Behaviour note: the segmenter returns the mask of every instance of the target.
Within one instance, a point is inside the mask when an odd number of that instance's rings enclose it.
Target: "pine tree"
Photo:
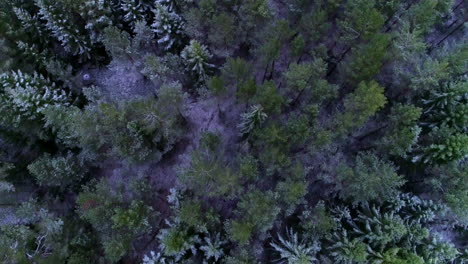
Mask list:
[[[429,0],[427,1],[419,2],[411,6],[411,7],[403,18],[410,22],[412,28],[416,28],[420,29],[423,33],[427,33],[435,23],[437,23],[441,18],[447,14],[449,10],[452,5],[452,0]]]
[[[78,11],[80,15],[86,22],[85,29],[89,32],[91,41],[94,43],[101,41],[101,34],[104,29],[105,28],[112,25],[113,23],[112,8],[108,1],[98,0],[88,0],[83,3],[79,5]]]
[[[188,252],[192,252],[192,254],[196,254],[196,250],[195,245],[200,243],[200,239],[198,235],[191,232],[187,226],[182,225],[178,223],[172,223],[168,222],[169,228],[165,229],[161,229],[158,235],[158,238],[160,242],[160,248],[164,251],[164,255],[173,257],[176,261],[180,261]]]
[[[355,204],[373,200],[384,201],[394,196],[398,192],[398,188],[402,186],[405,182],[402,176],[398,175],[395,171],[395,167],[391,163],[381,160],[371,153],[362,153],[357,156],[356,161],[356,166],[352,169],[340,169],[338,173],[341,181],[342,187],[340,195],[345,198],[351,198]]]
[[[35,0],[35,3],[39,9],[39,15],[43,20],[47,21],[45,26],[51,33],[53,37],[57,39],[65,50],[73,55],[81,55],[89,57],[91,49],[90,41],[81,31],[78,26],[66,12],[62,12],[61,7],[55,4],[50,3],[48,0]]]
[[[131,25],[133,29],[137,21],[145,21],[144,10],[143,6],[142,5],[139,0],[122,0],[120,4],[120,8],[123,12],[124,13],[123,20]]]
[[[305,63],[297,64],[295,63],[290,65],[288,70],[284,74],[287,82],[288,88],[296,94],[303,95],[303,91],[309,92],[315,85],[316,80],[320,79],[324,74],[326,70],[325,63],[319,59],[309,63]]]
[[[235,48],[239,43],[240,39],[238,28],[236,28],[236,22],[235,17],[230,14],[226,12],[219,12],[219,14],[215,14],[208,22],[209,28],[208,39],[210,48],[216,56],[225,57],[230,56],[233,52]]]
[[[145,255],[142,260],[142,264],[173,264],[174,262],[170,260],[169,261],[166,257],[162,256],[160,252],[156,254],[154,251],[150,251],[149,257],[148,255]]]
[[[50,255],[57,254],[57,258],[62,245],[58,242],[64,229],[64,223],[62,219],[57,217],[46,209],[41,207],[36,200],[30,200],[21,204],[16,211],[16,215],[21,221],[17,223],[11,223],[3,224],[0,228],[0,261],[7,263],[17,263],[22,262],[26,263],[35,260],[47,262]]]
[[[354,128],[362,126],[365,122],[387,103],[387,100],[384,94],[384,88],[380,86],[374,81],[369,82],[361,82],[353,93],[347,96],[344,101],[344,107],[345,109],[343,113],[338,114],[335,124],[338,135],[342,135],[349,132]]]
[[[243,222],[254,224],[254,230],[260,233],[264,233],[271,229],[276,218],[280,211],[280,210],[276,204],[276,197],[274,193],[270,191],[264,192],[257,190],[252,190],[243,195],[241,200],[238,204],[236,211],[237,215],[241,216]]]
[[[440,86],[439,89],[431,90],[428,97],[422,100],[424,108],[424,119],[422,123],[425,126],[432,128],[445,125],[453,128],[462,133],[468,125],[468,82],[465,80],[461,80],[448,83]]]
[[[385,129],[384,135],[380,140],[379,148],[390,153],[388,154],[399,156],[405,158],[408,152],[411,152],[412,148],[416,143],[421,132],[421,128],[419,127],[417,122],[422,114],[422,109],[411,105],[396,104],[391,110],[388,125]]]
[[[155,0],[155,4],[160,5],[161,5],[167,6],[169,12],[176,11],[180,4],[184,2],[188,2],[190,1],[181,0],[183,1],[177,0]]]
[[[33,40],[38,40],[42,42],[45,41],[46,35],[45,29],[40,21],[38,15],[32,15],[27,11],[22,8],[20,8],[14,7],[13,9],[15,13],[17,18],[21,21],[22,29],[32,35],[33,36],[31,36]]]
[[[212,56],[209,52],[206,46],[202,44],[195,40],[191,40],[189,45],[185,47],[183,51],[181,52],[181,56],[184,60],[184,64],[185,64],[188,71],[195,76],[199,83],[205,83],[208,79],[208,75],[211,71],[214,66],[208,62]]]
[[[158,3],[153,10],[154,16],[154,21],[151,26],[152,30],[155,32],[158,39],[158,44],[160,44],[164,50],[169,50],[175,47],[180,47],[184,38],[184,23],[181,17],[172,11],[169,11],[167,7]]]
[[[367,245],[360,240],[356,238],[350,238],[347,231],[344,229],[340,232],[334,232],[330,239],[332,245],[326,249],[330,252],[330,256],[334,258],[333,259],[339,263],[366,263],[368,258]]]
[[[181,181],[192,189],[195,193],[197,195],[209,197],[217,197],[221,196],[228,197],[233,197],[239,192],[240,182],[240,175],[236,174],[232,169],[226,166],[222,160],[217,158],[218,154],[215,152],[208,150],[201,149],[204,150],[192,153],[191,166],[182,172],[180,176]]]
[[[432,180],[430,180],[431,184],[434,188],[434,192],[439,194],[443,199],[444,202],[463,224],[468,224],[468,166],[464,166],[464,162],[460,164],[456,163],[449,163],[447,164],[437,166],[431,169]]]
[[[263,112],[263,107],[261,106],[252,106],[250,111],[241,115],[241,122],[238,126],[240,131],[242,135],[247,135],[256,127],[262,124],[268,116],[267,114]]]
[[[340,21],[340,27],[342,31],[342,38],[348,41],[352,41],[361,38],[365,40],[368,40],[375,35],[374,34],[380,30],[384,22],[384,18],[380,12],[375,8],[375,1],[361,0],[354,0],[346,2],[345,18]]]
[[[254,101],[262,106],[267,114],[280,114],[282,110],[283,105],[285,102],[285,98],[281,95],[280,95],[275,82],[271,81],[267,81],[257,89],[257,92],[254,98],[253,97]]]
[[[239,57],[233,58],[229,57],[231,58],[227,58],[226,62],[221,69],[222,75],[221,75],[226,85],[231,85],[235,87],[239,87],[244,83],[251,80],[252,67],[248,62],[243,59]]]
[[[449,71],[448,67],[449,65],[447,61],[443,59],[441,60],[434,59],[429,57],[425,61],[421,62],[416,65],[414,74],[412,75],[411,80],[410,87],[415,93],[420,95],[433,89],[437,89],[442,82],[449,80]]]
[[[330,29],[331,25],[328,19],[328,9],[334,5],[329,1],[326,2],[328,3],[320,5],[319,3],[315,4],[312,11],[308,13],[303,14],[299,22],[299,25],[302,30],[300,30],[306,37],[308,41],[314,42],[320,40],[326,33]]]
[[[116,26],[109,26],[104,29],[103,33],[103,37],[102,41],[106,49],[110,54],[114,60],[121,59],[126,59],[131,58],[131,43],[130,36],[127,32],[119,30]]]
[[[118,262],[131,248],[132,242],[142,235],[150,231],[150,221],[157,221],[157,215],[155,215],[150,207],[146,205],[143,201],[136,199],[136,194],[130,190],[125,194],[114,191],[113,186],[121,190],[125,189],[123,181],[115,181],[111,185],[107,179],[102,179],[98,182],[92,181],[87,185],[83,187],[83,191],[77,196],[77,211],[81,219],[88,221],[96,232],[104,250],[106,259],[111,262]]]
[[[349,63],[345,64],[346,71],[349,75],[350,82],[358,83],[361,81],[368,81],[372,80],[375,75],[379,73],[384,61],[390,38],[389,35],[383,34],[375,34],[370,38],[368,43],[358,48],[352,55],[349,59]]]
[[[160,81],[164,81],[166,76],[166,75],[170,70],[164,62],[163,58],[159,57],[156,56],[151,54],[145,57],[144,68],[142,71],[142,75],[143,74],[154,82]]]
[[[319,260],[316,257],[316,255],[320,249],[320,244],[316,241],[309,243],[303,239],[299,239],[299,235],[291,229],[288,229],[286,238],[284,238],[280,235],[278,235],[278,242],[271,242],[270,244],[280,255],[281,259],[280,263],[295,264],[309,264]]]
[[[293,99],[290,99],[290,104],[294,106],[295,104],[303,102],[320,103],[332,98],[336,95],[336,86],[329,83],[324,79],[326,72],[326,65],[324,60],[320,59],[314,59],[313,61],[305,63],[299,63],[301,64],[294,63],[290,65],[288,70],[284,74],[285,79],[286,77],[288,91],[293,95]]]
[[[223,247],[226,243],[226,241],[222,240],[219,233],[215,233],[217,234],[213,236],[209,236],[205,237],[200,248],[200,250],[204,252],[204,257],[206,261],[208,261],[212,259],[214,259],[214,261],[218,261],[224,256],[224,252]]]
[[[28,165],[28,170],[34,177],[40,186],[57,186],[66,187],[74,183],[78,183],[84,176],[86,172],[79,162],[70,152],[67,156],[52,157],[48,154],[43,155],[32,163]]]
[[[41,75],[35,73],[32,75],[24,73],[20,71],[15,71],[0,75],[0,108],[3,114],[0,118],[1,123],[18,128],[26,122],[42,122],[43,112],[48,107],[60,105],[68,105],[68,101],[67,94],[62,90],[56,87],[55,84],[46,79]]]
[[[423,155],[417,155],[413,158],[413,162],[423,161],[423,163],[434,164],[442,164],[463,159],[468,155],[468,135],[461,133],[454,133],[446,134],[449,130],[444,128],[440,129],[436,129],[433,133],[435,140],[433,143],[423,149]]]

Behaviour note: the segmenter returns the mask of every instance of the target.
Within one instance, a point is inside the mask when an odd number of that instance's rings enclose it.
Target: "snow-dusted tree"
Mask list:
[[[27,122],[41,122],[43,116],[42,111],[48,107],[54,105],[67,105],[68,101],[66,92],[59,88],[55,87],[55,84],[46,79],[42,76],[36,73],[32,75],[23,73],[20,71],[13,72],[0,75],[0,110],[2,114],[0,117],[0,123],[7,124],[10,126],[16,127]]]
[[[190,73],[194,74],[200,83],[204,83],[208,78],[208,74],[214,66],[208,62],[212,56],[209,52],[206,46],[202,44],[195,40],[191,40],[189,45],[185,47],[181,54],[181,56],[184,60],[187,69]]]
[[[124,21],[129,23],[132,27],[134,27],[136,22],[145,19],[144,13],[145,11],[142,5],[139,0],[122,0],[120,6],[121,9],[124,13],[123,19]]]
[[[94,43],[100,41],[100,34],[104,28],[108,26],[113,24],[112,19],[112,10],[110,5],[108,1],[102,0],[88,0],[79,6],[79,11],[80,15],[86,22],[85,29],[89,32],[91,41]]]
[[[157,255],[154,251],[150,251],[150,253],[149,255],[145,255],[143,259],[141,260],[143,261],[142,264],[172,264],[175,263],[171,260],[169,260],[165,257],[160,254],[162,253],[157,253]]]
[[[164,49],[167,50],[171,49],[175,45],[182,45],[184,23],[181,17],[177,14],[172,11],[169,11],[169,7],[159,4],[158,3],[153,11],[154,15],[154,21],[151,26],[153,30],[156,34],[158,39],[158,43],[163,46]]]
[[[241,122],[238,126],[239,129],[242,135],[246,135],[250,133],[253,129],[264,122],[268,116],[263,110],[263,107],[260,105],[256,105],[251,107],[250,111],[245,113],[241,115]]]
[[[45,25],[48,30],[51,31],[52,36],[57,39],[65,50],[73,55],[83,55],[88,56],[91,49],[89,39],[81,32],[77,26],[78,24],[74,22],[72,18],[65,11],[64,13],[60,6],[47,0],[35,0],[35,3],[39,9],[39,15],[41,19],[47,21]]]
[[[41,68],[45,66],[45,62],[47,61],[47,51],[45,50],[40,50],[38,45],[24,42],[20,40],[16,42],[16,44],[17,48],[25,58],[29,59],[34,62],[37,68]]]
[[[214,259],[214,261],[217,261],[224,256],[224,252],[223,247],[226,243],[227,242],[222,240],[219,233],[218,232],[215,236],[209,237],[205,237],[202,243],[202,246],[200,246],[200,250],[204,252],[205,259],[207,260]]]
[[[20,21],[22,26],[22,30],[31,34],[31,37],[36,40],[44,37],[44,29],[37,15],[32,15],[28,12],[22,8],[16,8],[17,7],[13,8],[13,10],[16,15],[16,16]]]
[[[159,4],[162,5],[167,6],[168,11],[172,12],[173,11],[178,7],[178,2],[182,2],[184,1],[172,0],[155,0],[155,3],[159,5]]]
[[[321,248],[318,242],[308,243],[303,239],[299,239],[299,235],[290,228],[287,232],[287,237],[285,238],[278,234],[278,242],[273,242],[269,244],[279,253],[281,258],[280,263],[289,264],[309,264],[313,263],[319,260],[314,256],[319,252]]]
[[[72,184],[80,181],[84,176],[86,172],[80,164],[77,158],[70,153],[66,156],[61,156],[53,157],[48,154],[46,154],[36,160],[28,166],[28,170],[35,178],[39,185],[44,186],[58,186],[65,187]]]

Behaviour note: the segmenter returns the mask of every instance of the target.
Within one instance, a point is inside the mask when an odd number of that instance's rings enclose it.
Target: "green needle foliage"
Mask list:
[[[207,49],[208,48],[195,40],[191,40],[189,45],[185,47],[181,54],[182,59],[183,59],[188,71],[195,76],[199,83],[204,83],[208,79],[208,75],[213,65],[208,62],[212,56]]]
[[[398,193],[398,188],[403,185],[405,181],[402,176],[398,175],[395,171],[395,167],[391,163],[381,160],[371,153],[362,153],[357,156],[354,168],[343,168],[339,170],[339,178],[343,187],[343,189],[340,194],[344,199],[352,199],[353,202],[359,203],[374,200],[384,201],[394,196]]]
[[[51,157],[50,155],[46,154],[27,166],[29,171],[34,177],[40,186],[60,186],[65,187],[74,183],[80,182],[85,175],[86,171],[84,171],[78,159],[69,153],[67,156]]]
[[[75,27],[76,25],[71,18],[66,15],[66,12],[62,12],[61,10],[64,6],[55,5],[52,1],[44,0],[35,0],[35,3],[39,9],[38,13],[41,19],[48,21],[45,25],[47,29],[52,33],[50,34],[59,41],[65,50],[73,55],[79,55],[88,56],[91,49],[89,39],[83,36],[79,28]]]
[[[465,247],[468,220],[467,125],[468,107],[466,24],[467,5],[461,0],[384,1],[368,0],[247,0],[5,0],[0,2],[0,263],[131,263],[160,264],[359,263],[384,264],[465,263],[468,253]]]
[[[180,46],[183,38],[183,31],[184,23],[181,17],[172,11],[168,10],[170,8],[163,5],[157,5],[155,9],[153,9],[154,17],[154,21],[151,25],[152,30],[156,33],[158,40],[158,44],[162,45],[164,50],[169,50],[175,46]]]
[[[353,93],[349,94],[344,101],[344,112],[337,115],[336,120],[336,130],[338,134],[348,133],[357,127],[361,126],[388,102],[384,94],[384,88],[374,81],[370,82],[361,82]]]
[[[254,128],[259,126],[260,125],[265,121],[268,116],[267,114],[263,112],[263,107],[261,106],[252,106],[250,112],[245,113],[241,115],[241,122],[238,127],[242,135],[248,135]]]
[[[278,234],[278,243],[270,243],[271,246],[277,251],[284,263],[293,264],[304,264],[313,263],[318,260],[315,256],[320,249],[320,245],[316,242],[309,244],[302,240],[299,240],[299,236],[291,229],[287,231],[287,237],[285,238]]]

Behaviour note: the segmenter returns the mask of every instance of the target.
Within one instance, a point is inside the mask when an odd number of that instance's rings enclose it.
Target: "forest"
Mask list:
[[[331,264],[335,263],[406,264],[468,264],[468,2],[461,0],[0,0],[0,264],[85,264],[92,263],[191,264]]]

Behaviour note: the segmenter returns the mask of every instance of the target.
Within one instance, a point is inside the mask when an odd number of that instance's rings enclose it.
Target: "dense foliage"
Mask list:
[[[377,263],[381,264],[468,263],[468,51],[466,26],[467,6],[464,0],[315,0],[9,0],[0,2],[0,263],[140,263],[151,264],[176,263],[233,264],[278,263],[297,264],[324,263]]]

